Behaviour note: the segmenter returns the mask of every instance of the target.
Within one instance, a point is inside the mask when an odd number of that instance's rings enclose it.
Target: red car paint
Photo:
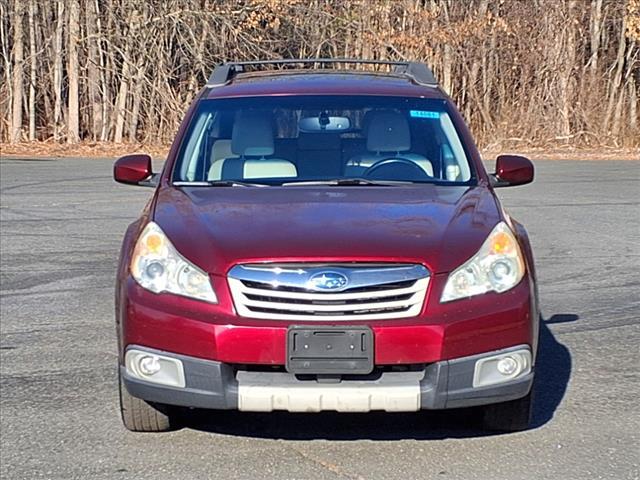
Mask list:
[[[148,178],[152,173],[152,161],[150,156],[145,154],[136,154],[132,155],[128,155],[121,158],[114,164],[114,177],[119,179],[119,181],[123,183],[136,184]]]
[[[250,77],[221,88],[203,89],[187,113],[170,152],[153,197],[139,220],[129,227],[123,243],[117,280],[116,309],[121,361],[125,346],[135,344],[196,357],[236,364],[284,365],[287,325],[298,322],[242,318],[236,315],[225,275],[237,263],[273,261],[324,261],[400,262],[424,264],[432,274],[422,313],[415,318],[353,322],[372,326],[375,337],[375,364],[380,365],[429,363],[522,344],[531,345],[535,354],[538,316],[531,249],[524,229],[505,215],[492,188],[492,179],[486,172],[472,138],[459,113],[441,90],[397,79],[371,75],[303,74]],[[477,177],[477,187],[434,186],[406,187],[273,187],[262,189],[213,189],[172,186],[170,177],[180,145],[196,105],[201,99],[311,94],[316,95],[387,95],[447,99],[449,111]],[[155,294],[141,288],[129,274],[130,256],[139,233],[150,220],[159,224],[182,256],[209,273],[219,304],[211,304],[166,293]],[[502,219],[513,227],[526,260],[526,274],[518,286],[502,294],[489,293],[443,304],[439,300],[449,273],[475,254],[495,225]],[[521,183],[526,166],[522,161],[505,159],[499,173],[499,182]]]
[[[507,177],[509,185],[515,185],[532,182],[531,181],[534,175],[533,165],[527,158],[514,155],[502,155],[497,157],[496,164],[496,178],[500,180]]]

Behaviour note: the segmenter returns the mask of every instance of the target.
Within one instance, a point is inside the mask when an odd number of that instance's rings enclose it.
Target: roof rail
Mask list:
[[[217,87],[227,84],[238,73],[245,71],[245,67],[250,66],[258,67],[269,65],[311,65],[313,69],[315,64],[353,64],[376,65],[387,65],[394,66],[394,73],[405,75],[420,84],[433,87],[438,85],[432,71],[426,64],[418,62],[377,60],[366,60],[342,58],[308,58],[306,59],[289,59],[245,61],[224,63],[216,66],[206,85],[208,87]]]

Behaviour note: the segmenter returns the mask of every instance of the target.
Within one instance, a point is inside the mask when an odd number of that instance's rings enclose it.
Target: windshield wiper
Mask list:
[[[333,186],[386,186],[409,185],[416,183],[411,181],[381,180],[372,180],[364,178],[341,178],[339,179],[304,181],[298,181],[282,183],[282,186],[320,186],[324,185]]]
[[[201,186],[224,187],[263,187],[267,186],[266,184],[256,183],[252,183],[239,181],[229,180],[213,180],[211,181],[179,181],[173,182],[173,186]]]
[[[338,178],[340,179],[318,180],[307,180],[284,182],[280,186],[390,186],[413,185],[418,182],[407,181],[385,180],[372,180],[364,178]],[[266,187],[270,185],[259,183],[254,183],[232,180],[212,180],[210,181],[174,181],[173,186],[191,186],[234,187]]]

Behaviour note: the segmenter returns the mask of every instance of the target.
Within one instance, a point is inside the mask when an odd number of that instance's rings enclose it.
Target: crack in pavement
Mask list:
[[[335,464],[315,457],[309,454],[303,450],[295,446],[291,446],[291,449],[297,453],[303,458],[308,461],[319,466],[328,471],[340,477],[349,479],[354,480],[367,480],[363,476],[349,472],[343,470],[340,466]]]

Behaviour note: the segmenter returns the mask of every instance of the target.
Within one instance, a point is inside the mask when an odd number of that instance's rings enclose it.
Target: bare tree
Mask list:
[[[602,31],[602,12],[603,0],[591,0],[590,25],[590,53],[591,55],[588,64],[590,68],[590,72],[592,79],[595,77],[598,71],[598,59],[600,52],[600,46]]]
[[[54,103],[53,136],[56,141],[61,138],[61,134],[60,129],[62,113],[62,97],[63,53],[63,38],[64,16],[64,0],[57,0],[57,9],[53,59],[54,66],[53,81],[54,92],[55,98]]]
[[[34,141],[36,137],[36,111],[35,107],[36,83],[36,76],[37,64],[36,55],[35,24],[34,20],[35,10],[35,4],[34,0],[29,0],[29,35],[30,57],[30,71],[29,94],[29,98],[28,102],[29,106],[29,140]]]
[[[116,96],[115,118],[114,142],[121,143],[123,139],[123,135],[126,113],[126,108],[129,92],[129,88],[131,80],[131,54],[133,37],[136,35],[139,21],[138,17],[138,13],[135,9],[131,9],[128,23],[129,27],[126,36],[124,50],[122,53],[122,63],[120,79],[120,84],[117,97]]]
[[[0,85],[0,113],[2,116],[0,123],[0,140],[3,139],[3,133],[8,131],[10,137],[11,133],[10,123],[12,116],[12,102],[13,98],[12,83],[12,72],[11,51],[8,32],[9,28],[8,21],[8,13],[9,7],[8,2],[0,2],[0,37],[1,51],[3,62],[3,72],[4,80]]]
[[[12,103],[11,140],[12,144],[21,141],[22,123],[23,82],[23,64],[24,60],[23,43],[23,3],[19,0],[14,0],[14,16],[13,49],[13,80]]]
[[[69,0],[69,25],[68,48],[68,96],[67,141],[70,143],[75,143],[80,139],[79,130],[79,77],[78,54],[79,26],[79,7],[78,0]]]
[[[103,111],[102,100],[100,93],[100,84],[101,54],[99,48],[98,17],[96,9],[97,5],[95,0],[84,0],[84,6],[86,25],[86,32],[87,68],[87,80],[88,98],[91,108],[91,122],[90,135],[94,141],[101,136],[102,124],[103,120],[102,115]]]

